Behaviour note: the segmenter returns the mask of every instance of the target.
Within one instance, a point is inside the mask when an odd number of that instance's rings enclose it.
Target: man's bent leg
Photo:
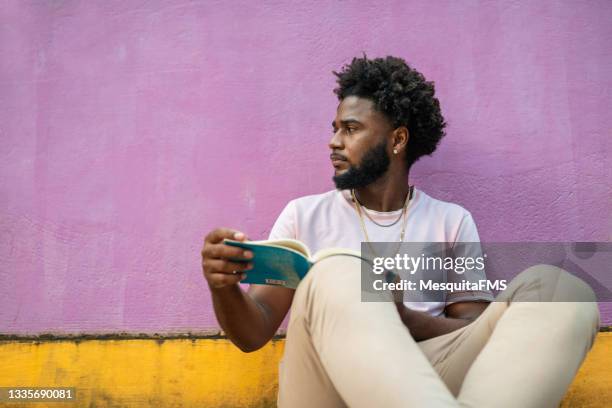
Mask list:
[[[593,343],[599,324],[599,314],[592,289],[582,281],[559,268],[548,265],[539,265],[528,269],[518,275],[496,301],[505,302],[508,306],[504,313],[500,316],[488,342],[473,363],[464,380],[458,399],[461,405],[473,407],[557,407]]]
[[[445,407],[458,406],[456,401],[438,376],[401,321],[393,302],[361,302],[360,260],[354,257],[338,256],[322,260],[313,267],[297,289],[293,301],[279,383],[279,407],[326,407],[347,405],[353,407],[399,407],[412,406]]]
[[[419,346],[433,366],[436,371],[454,396],[458,396],[464,379],[474,361],[486,345],[499,319],[507,309],[508,305],[504,302],[492,302],[477,319],[468,325],[449,333],[419,342]]]

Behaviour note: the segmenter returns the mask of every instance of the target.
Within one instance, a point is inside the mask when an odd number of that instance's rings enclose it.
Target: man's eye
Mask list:
[[[353,128],[349,128],[351,127],[347,128],[347,133],[349,133],[349,134],[354,132],[356,130]]]

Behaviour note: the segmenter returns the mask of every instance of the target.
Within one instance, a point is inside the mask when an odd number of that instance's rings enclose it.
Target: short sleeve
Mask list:
[[[471,214],[467,210],[461,220],[454,242],[480,242],[479,236],[475,222]]]
[[[476,259],[480,258],[484,260],[478,232],[474,221],[470,213],[466,211],[461,221],[458,229],[453,247],[453,255],[455,258]],[[474,290],[458,291],[447,294],[446,304],[469,301],[493,301],[494,297],[491,291],[485,288],[484,290]],[[480,269],[473,267],[460,274],[456,273],[451,273],[447,276],[449,281],[458,283],[464,280],[471,282],[478,282],[482,280],[486,280],[486,276],[484,268]]]
[[[291,200],[284,208],[275,222],[270,232],[268,239],[284,239],[288,238],[293,239],[297,239],[296,222],[296,212],[295,201]]]

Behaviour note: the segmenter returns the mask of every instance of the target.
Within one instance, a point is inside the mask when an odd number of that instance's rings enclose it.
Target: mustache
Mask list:
[[[347,161],[346,157],[345,157],[341,155],[336,153],[332,153],[330,156],[330,159],[333,160],[340,160]]]

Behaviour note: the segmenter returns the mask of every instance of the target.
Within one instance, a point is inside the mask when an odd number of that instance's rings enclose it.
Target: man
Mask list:
[[[586,284],[560,269],[544,265],[531,268],[518,275],[494,303],[490,292],[465,292],[441,302],[362,302],[360,298],[360,261],[350,257],[334,257],[317,262],[296,290],[253,284],[246,293],[238,285],[251,265],[228,260],[232,258],[252,259],[253,253],[221,244],[224,238],[247,240],[245,233],[220,227],[207,235],[202,253],[203,270],[210,287],[216,316],[230,340],[245,352],[257,350],[271,339],[291,307],[284,357],[280,364],[279,407],[379,406],[384,407],[415,406],[534,407],[557,406],[594,340],[599,316],[592,292]],[[270,238],[294,238],[305,242],[313,252],[325,247],[344,247],[359,250],[362,242],[478,242],[478,232],[469,212],[457,205],[437,200],[408,184],[409,169],[420,157],[433,153],[444,134],[445,125],[432,84],[400,58],[369,59],[355,58],[337,74],[339,87],[334,90],[340,101],[332,126],[330,145],[336,191],[294,199],[284,209],[271,231]],[[578,292],[590,302],[556,303],[566,291]],[[544,291],[545,283],[554,279],[557,291]]]

